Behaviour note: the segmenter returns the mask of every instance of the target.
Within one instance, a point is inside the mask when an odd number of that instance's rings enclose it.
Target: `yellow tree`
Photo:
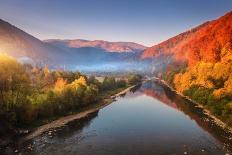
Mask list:
[[[62,78],[58,78],[56,82],[55,83],[55,88],[54,86],[55,91],[62,91],[65,87],[67,83],[67,81]]]
[[[80,86],[78,85],[87,86],[87,84],[86,79],[82,76],[79,77],[79,78],[75,80],[70,84],[72,88],[76,89],[76,87]]]
[[[44,69],[43,67],[43,72],[46,78],[48,76],[50,72],[47,65],[45,65]]]
[[[76,82],[79,84],[86,86],[87,84],[86,79],[82,76],[80,76],[80,77]]]

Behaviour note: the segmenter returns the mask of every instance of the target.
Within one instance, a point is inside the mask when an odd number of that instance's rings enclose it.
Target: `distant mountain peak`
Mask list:
[[[144,46],[136,43],[130,42],[112,42],[101,40],[92,40],[94,41],[79,39],[68,40],[52,39],[48,39],[50,40],[45,40],[45,42],[56,44],[60,44],[59,43],[71,48],[78,48],[89,47],[100,48],[106,51],[111,52],[125,52],[142,51],[146,49],[146,47]]]
[[[81,39],[69,40],[68,39],[64,40],[57,39],[51,40],[42,41],[38,39],[33,36],[3,20],[0,20],[0,53],[5,53],[16,58],[19,61],[23,63],[27,63],[44,66],[45,64],[52,68],[60,68],[64,66],[69,69],[87,70],[91,71],[96,70],[110,70],[113,68],[111,67],[122,70],[141,69],[140,65],[138,61],[141,53],[146,47],[135,43],[127,42],[110,42],[102,40],[89,41]],[[124,67],[116,67],[124,65]]]

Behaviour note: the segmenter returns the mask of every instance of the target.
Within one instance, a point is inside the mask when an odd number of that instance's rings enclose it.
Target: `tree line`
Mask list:
[[[221,55],[222,57],[220,61],[215,63],[211,62],[199,61],[193,66],[181,67],[173,69],[170,71],[165,73],[163,77],[170,84],[178,91],[200,103],[208,109],[215,115],[226,123],[231,126],[232,124],[232,59],[231,54],[232,56],[232,50],[229,48],[223,48],[221,51]]]
[[[87,76],[78,72],[55,70],[50,71],[47,67],[36,67],[31,65],[18,63],[14,58],[2,54],[0,57],[0,122],[6,122],[11,126],[18,126],[35,122],[36,120],[45,119],[51,117],[68,114],[73,111],[76,111],[83,107],[96,103],[104,98],[101,98],[109,93],[109,92],[135,84],[141,81],[141,76],[133,74],[128,75],[127,77],[116,80],[115,77],[105,77],[103,82],[99,82],[94,76],[87,77]]]

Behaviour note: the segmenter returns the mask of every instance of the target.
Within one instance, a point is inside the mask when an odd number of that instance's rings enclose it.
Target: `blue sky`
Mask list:
[[[120,41],[130,41],[140,43],[149,46],[156,44],[184,31],[196,26],[206,21],[214,19],[232,10],[232,0],[150,0],[39,0],[0,0],[0,18],[7,21],[40,39],[49,39],[53,38],[68,39],[84,39],[97,40]]]

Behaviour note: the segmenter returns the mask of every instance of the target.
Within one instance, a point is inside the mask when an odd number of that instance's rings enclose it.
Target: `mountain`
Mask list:
[[[61,62],[67,61],[66,59],[68,55],[67,53],[66,53],[62,50],[52,45],[42,41],[23,31],[7,22],[4,21],[0,19],[0,52],[9,54],[10,55],[20,59],[31,59],[34,61],[42,63],[54,63],[58,61],[63,61]]]
[[[66,69],[72,69],[86,71],[86,70],[90,71],[103,71],[107,70],[109,71],[122,70],[127,71],[135,69],[144,70],[144,61],[139,61],[141,52],[147,47],[135,43],[127,42],[117,42],[97,41],[75,40],[50,40],[42,41],[38,39],[16,27],[7,22],[0,20],[0,53],[6,53],[14,57],[23,62],[36,64],[43,65],[47,65],[51,68],[59,68],[65,66]]]
[[[75,66],[71,65],[79,70],[86,71],[117,71],[121,70],[128,71],[136,70],[143,71],[147,66],[149,62],[146,60],[140,60],[140,56],[142,52],[146,47],[135,43],[127,42],[119,42],[97,41],[90,41],[77,39],[75,40],[67,40],[53,39],[48,40],[43,41],[48,43],[58,48],[63,50],[68,51],[75,57]]]
[[[157,69],[155,74],[164,80],[178,92],[190,98],[200,104],[208,110],[210,111],[210,114],[215,116],[231,127],[232,125],[232,112],[231,114],[232,106],[231,102],[232,100],[232,10],[223,16],[215,20],[207,22],[195,28],[180,34],[161,43],[145,50],[139,58],[152,60],[152,65]]]
[[[171,57],[173,61],[178,61],[187,62],[191,66],[195,64],[200,61],[212,62],[216,62],[220,61],[223,57],[222,48],[232,48],[232,10],[230,12],[221,17],[216,20],[210,21],[190,30],[180,34],[163,42],[159,44],[146,49],[141,56],[142,59],[146,59],[155,58],[162,56],[167,56]]]
[[[100,40],[96,40],[92,41],[86,40],[77,39],[73,40],[65,40],[53,39],[49,39],[51,40],[46,40],[44,41],[54,45],[59,46],[65,46],[71,48],[82,48],[89,47],[98,48],[104,50],[108,52],[136,52],[145,50],[147,48],[144,46],[136,43],[130,42],[111,42]]]

